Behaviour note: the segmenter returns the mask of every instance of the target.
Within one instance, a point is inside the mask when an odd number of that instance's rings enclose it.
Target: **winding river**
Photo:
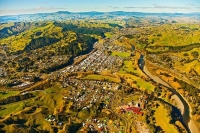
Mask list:
[[[173,94],[176,98],[177,101],[181,102],[182,106],[184,107],[182,111],[181,112],[182,116],[182,120],[188,132],[193,133],[197,133],[198,129],[194,129],[194,127],[190,128],[189,124],[190,120],[192,122],[190,119],[190,108],[188,104],[184,98],[173,88],[167,83],[163,80],[157,76],[154,75],[150,73],[145,65],[145,62],[144,55],[141,54],[140,57],[139,61],[138,59],[138,64],[141,70],[148,76],[153,80],[158,83],[163,85],[169,89]]]

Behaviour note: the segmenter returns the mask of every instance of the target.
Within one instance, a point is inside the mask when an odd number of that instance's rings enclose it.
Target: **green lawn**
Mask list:
[[[178,132],[174,125],[170,124],[169,123],[170,120],[168,116],[169,115],[167,111],[164,107],[163,105],[160,105],[156,110],[154,115],[156,120],[156,125],[161,127],[165,133],[178,133]]]
[[[137,82],[136,84],[139,88],[143,90],[154,91],[155,86],[148,82],[144,80],[139,77],[135,76],[131,74],[126,74],[120,73],[121,76],[127,79],[130,79]]]
[[[189,29],[198,28],[199,28],[199,25],[198,24],[194,24],[184,23],[180,23],[176,24],[176,26],[181,27],[185,27]]]
[[[179,64],[181,65],[177,67],[177,65],[175,68],[181,71],[186,71],[184,72],[189,73],[191,69],[193,69],[197,72],[200,73],[200,69],[199,65],[200,67],[200,62],[199,62],[196,60],[195,60],[191,62],[183,65]]]
[[[110,38],[114,35],[110,32],[106,32],[105,35],[107,38]]]
[[[59,39],[57,38],[62,38],[63,36],[62,29],[61,27],[57,27],[52,24],[54,23],[49,23],[45,26],[38,26],[40,27],[30,29],[23,32],[17,35],[14,35],[0,40],[0,44],[8,44],[9,47],[11,51],[14,51],[23,50],[27,44],[29,44],[32,39],[35,39],[41,37],[46,37],[55,38]],[[42,32],[42,34],[38,36],[34,35],[38,32]]]
[[[115,78],[108,76],[99,75],[91,74],[92,75],[88,75],[83,78],[83,79],[96,80],[106,80],[110,82],[119,82],[117,78]]]
[[[151,83],[147,82],[142,79],[138,78],[140,79],[135,80],[137,81],[137,85],[142,88],[149,91],[154,91],[154,87],[155,88]]]
[[[136,65],[134,61],[129,61],[131,60],[127,61],[124,61],[124,66],[122,68],[119,72],[122,73],[134,73],[138,75],[138,76],[142,76],[144,74],[139,70],[138,69],[137,65],[136,67],[137,63]]]
[[[112,56],[119,56],[124,58],[129,57],[130,57],[130,54],[132,53],[128,52],[119,52],[113,51],[112,54]]]
[[[138,68],[134,66],[134,62],[132,61],[124,61],[124,65],[122,69],[119,71],[121,74],[125,74],[126,76],[126,73],[128,77],[129,75],[131,79],[137,81],[137,86],[138,86],[142,88],[147,90],[152,91],[154,90],[154,87],[151,83],[147,82],[140,78],[143,74],[139,69],[138,71]],[[138,76],[132,75],[130,75],[133,73],[137,75]],[[128,74],[129,73],[131,74]]]
[[[5,116],[10,114],[15,113],[22,110],[25,105],[24,106],[24,102],[19,102],[10,104],[6,105],[1,107],[6,109],[1,109],[0,111],[0,115],[1,117],[5,117]]]
[[[137,42],[136,47],[139,49],[144,49],[146,45],[144,44],[138,44]]]
[[[161,46],[160,48],[156,49],[146,48],[147,51],[152,52],[162,52],[160,51],[164,52],[169,50],[169,48],[164,48],[163,50]]]
[[[134,95],[136,94],[129,96],[128,96],[122,99],[125,99],[123,101],[127,103],[134,101],[138,101],[141,95],[139,94]]]
[[[134,62],[132,61],[124,61],[123,71],[124,69],[124,71],[136,73],[136,70],[134,68]]]
[[[197,42],[199,42],[200,31],[198,30],[192,30],[195,28],[199,29],[199,25],[197,24],[180,24],[176,23],[178,24],[171,24],[173,25],[165,24],[164,25],[152,28],[152,30],[153,34],[149,35],[148,40],[148,42],[151,43],[147,46],[181,46],[191,44]],[[181,28],[184,27],[186,28]]]
[[[200,58],[200,48],[193,48],[192,50],[188,51],[179,52],[173,53],[169,53],[175,56],[179,56],[177,57],[188,59],[189,58],[190,59],[194,59],[193,55],[192,57],[192,52],[198,52]],[[184,54],[189,54],[187,56],[185,55],[184,57]]]
[[[20,92],[18,91],[8,91],[4,94],[0,93],[0,99],[3,99],[16,94]]]

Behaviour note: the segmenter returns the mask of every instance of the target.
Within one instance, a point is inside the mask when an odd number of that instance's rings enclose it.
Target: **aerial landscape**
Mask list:
[[[170,0],[166,1],[150,0],[143,0],[139,1],[131,0],[106,0],[74,0],[73,2],[68,0],[37,0],[33,1],[19,0],[0,0],[0,133],[200,133],[200,0]]]

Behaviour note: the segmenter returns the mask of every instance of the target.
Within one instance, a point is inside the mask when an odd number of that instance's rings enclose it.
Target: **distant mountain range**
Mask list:
[[[136,12],[126,12],[122,11],[106,12],[98,12],[94,11],[90,12],[80,12],[74,13],[76,12],[61,11],[57,11],[59,12],[49,13],[45,13],[29,14],[11,15],[4,16],[0,16],[0,23],[13,22],[21,22],[42,21],[56,20],[60,21],[62,20],[77,19],[94,18],[92,19],[99,18],[104,18],[123,17],[141,17],[152,16],[156,16],[165,17],[163,16],[172,17],[181,17],[179,16],[186,17],[199,17],[200,19],[200,13],[196,12],[197,13],[154,13]]]

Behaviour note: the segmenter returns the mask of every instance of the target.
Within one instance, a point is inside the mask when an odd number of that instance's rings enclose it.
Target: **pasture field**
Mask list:
[[[170,124],[169,123],[170,120],[168,115],[169,115],[167,111],[167,109],[165,109],[163,105],[161,105],[155,110],[155,114],[154,114],[156,121],[156,125],[161,127],[162,128],[164,132],[169,133],[178,133],[178,131],[175,127],[174,125]]]

